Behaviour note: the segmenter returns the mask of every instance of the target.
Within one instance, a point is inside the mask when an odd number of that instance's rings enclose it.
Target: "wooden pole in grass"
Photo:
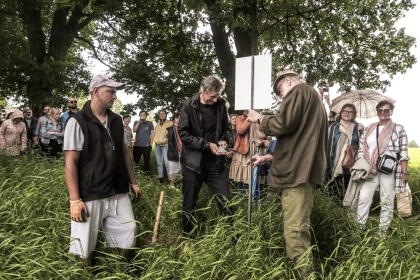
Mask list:
[[[156,215],[156,218],[154,226],[152,240],[152,244],[156,242],[158,234],[159,225],[160,221],[160,217],[162,212],[162,208],[164,197],[165,192],[161,190],[159,202]]]

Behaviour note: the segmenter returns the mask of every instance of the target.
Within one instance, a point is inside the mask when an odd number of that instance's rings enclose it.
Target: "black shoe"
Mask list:
[[[159,183],[163,184],[163,177],[161,178],[159,178]]]

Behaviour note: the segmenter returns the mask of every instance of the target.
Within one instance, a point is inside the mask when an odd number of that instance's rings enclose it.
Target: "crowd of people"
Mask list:
[[[163,184],[165,168],[172,188],[176,179],[182,178],[182,227],[185,238],[195,238],[194,207],[204,182],[213,193],[221,214],[226,215],[228,224],[232,224],[233,209],[228,205],[232,197],[228,179],[237,183],[239,196],[244,196],[250,182],[248,167],[268,165],[270,174],[258,173],[257,181],[281,190],[286,254],[295,266],[299,277],[304,278],[312,272],[311,265],[301,265],[303,255],[312,260],[312,254],[304,254],[311,248],[310,219],[316,187],[323,186],[339,205],[351,206],[356,222],[364,229],[375,190],[379,185],[381,205],[379,233],[385,237],[393,215],[394,198],[408,180],[407,136],[403,126],[391,120],[395,105],[387,100],[379,102],[376,108],[379,121],[365,127],[356,122],[357,109],[352,103],[345,104],[338,113],[326,109],[330,102],[325,100],[322,86],[318,91],[306,83],[297,72],[286,70],[278,74],[272,90],[283,101],[275,115],[264,115],[255,110],[245,110],[242,115],[228,115],[226,100],[220,96],[225,87],[217,76],[209,76],[203,80],[198,93],[185,101],[179,113],[174,113],[170,122],[166,110],[160,110],[157,125],[147,120],[148,113],[142,109],[138,119],[130,129],[131,115],[121,117],[110,110],[116,97],[117,90],[123,89],[125,84],[116,82],[106,75],[97,75],[92,79],[89,89],[92,98],[79,111],[75,98],[68,99],[69,110],[62,115],[57,108],[44,107],[44,116],[38,119],[33,118],[31,109],[16,110],[0,126],[1,151],[10,156],[17,156],[27,148],[40,146],[43,153],[57,158],[63,149],[65,153],[65,177],[70,197],[71,229],[71,251],[87,264],[91,264],[99,230],[106,232],[107,246],[120,248],[121,255],[128,259],[135,244],[136,226],[128,194],[130,185],[137,199],[141,193],[134,174],[134,166],[139,166],[142,155],[144,176],[149,176],[151,150],[154,142],[159,182]],[[395,168],[388,174],[382,173],[377,162],[384,154],[395,159]],[[360,170],[367,174],[353,187]]]

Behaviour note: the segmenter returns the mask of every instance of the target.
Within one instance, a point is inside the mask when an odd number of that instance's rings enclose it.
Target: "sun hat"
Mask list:
[[[287,76],[295,76],[300,78],[300,75],[294,71],[292,70],[286,70],[277,74],[277,77],[275,83],[273,85],[273,92],[277,95],[279,95],[279,92],[277,88],[277,83],[282,79]]]

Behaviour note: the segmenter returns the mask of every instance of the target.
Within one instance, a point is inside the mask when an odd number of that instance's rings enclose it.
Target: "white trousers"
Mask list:
[[[383,173],[379,173],[371,179],[365,181],[360,191],[358,204],[357,211],[357,216],[358,222],[363,228],[365,224],[369,214],[370,207],[372,203],[374,194],[377,187],[380,186],[380,201],[381,207],[379,229],[382,231],[387,231],[391,221],[393,214],[394,203],[395,195],[395,174],[393,173],[388,175]]]

